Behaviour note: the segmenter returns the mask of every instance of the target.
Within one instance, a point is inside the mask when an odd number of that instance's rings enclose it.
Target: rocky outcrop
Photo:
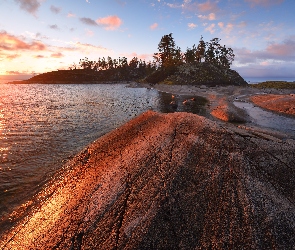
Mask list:
[[[185,64],[178,67],[175,73],[169,76],[165,81],[169,83],[178,84],[184,84],[202,86],[200,85],[213,86],[217,86],[215,85],[224,86],[230,85],[239,86],[248,86],[247,82],[235,71],[227,68],[220,67],[216,65],[210,63],[202,62],[204,63]]]
[[[263,108],[270,110],[288,115],[290,115],[295,116],[295,94],[285,95],[263,94],[265,95],[255,95],[250,98],[251,101],[257,105]]]
[[[96,141],[67,165],[64,170],[53,179],[35,199],[36,204],[19,223],[2,235],[0,243],[0,249],[240,249],[291,249],[295,244],[295,189],[295,143],[291,140],[286,141],[274,140],[234,127],[224,127],[203,117],[186,113],[160,114],[151,111],[145,113]]]
[[[244,123],[248,121],[250,121],[249,117],[246,111],[238,108],[232,103],[226,100],[226,99],[222,99],[218,101],[218,105],[217,106],[212,108],[211,115],[212,115],[217,118],[226,122],[240,123]]]

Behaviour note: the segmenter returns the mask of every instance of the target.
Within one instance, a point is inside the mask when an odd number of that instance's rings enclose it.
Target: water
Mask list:
[[[291,117],[289,117],[265,110],[261,108],[256,106],[250,102],[240,101],[235,101],[233,104],[239,108],[246,110],[249,116],[250,116],[251,122],[255,124],[264,128],[268,128],[272,129],[286,133],[289,137],[295,139],[295,129],[294,125],[295,123],[295,119]]]
[[[151,109],[162,112],[175,112],[170,104],[171,100],[171,94],[163,93],[152,89],[138,88],[128,88],[123,84],[110,85],[112,84],[82,85],[74,84],[66,85],[24,84],[16,85],[0,84],[0,220],[22,203],[30,198],[69,158],[77,153],[99,137],[123,124],[137,115]],[[206,100],[199,98],[193,105],[187,106],[181,104],[184,99],[189,97],[177,97],[179,105],[176,111],[184,111],[205,114],[204,104]]]
[[[263,82],[268,81],[284,81],[291,82],[295,81],[295,77],[245,77],[244,80],[250,84],[254,84]]]

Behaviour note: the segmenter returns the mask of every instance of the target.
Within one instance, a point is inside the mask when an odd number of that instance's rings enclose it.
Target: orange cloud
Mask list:
[[[285,1],[283,0],[244,0],[249,3],[250,3],[252,7],[256,6],[257,5],[268,6],[276,4],[279,4]]]
[[[215,29],[215,24],[210,24],[212,25],[208,26],[205,30],[210,32],[212,35],[215,31],[214,27]]]
[[[135,52],[130,53],[120,54],[120,56],[124,56],[125,57],[129,59],[127,60],[130,60],[135,57],[137,57],[137,58],[145,61],[148,62],[148,61],[153,59],[153,54],[138,54]]]
[[[195,29],[197,26],[197,24],[192,23],[188,23],[189,30],[190,29]]]
[[[11,60],[15,59],[16,58],[20,57],[20,55],[18,54],[14,54],[12,55],[8,55],[7,54],[6,59]]]
[[[212,1],[208,1],[204,3],[196,3],[198,2],[191,3],[191,1],[184,1],[184,2],[181,6],[183,10],[194,12],[201,12],[210,13],[208,12],[214,13],[218,11],[219,10],[216,2],[212,3],[210,2]],[[170,5],[169,7],[171,7]]]
[[[203,12],[216,11],[218,9],[216,3],[211,3],[209,0],[208,2],[202,3],[197,5],[199,11]]]
[[[151,30],[155,30],[158,26],[158,23],[155,23],[151,25],[150,28]]]
[[[231,23],[228,23],[226,26],[223,22],[219,22],[218,25],[223,32],[227,34],[229,34],[232,30],[234,27],[235,26]]]
[[[216,17],[214,13],[210,13],[210,14],[206,16],[207,15],[198,15],[199,18],[203,20],[215,20],[216,18]]]
[[[114,30],[120,27],[122,23],[122,20],[117,16],[107,16],[109,17],[100,18],[96,20],[96,23],[100,26],[104,27],[107,30]]]
[[[295,56],[295,52],[294,54],[295,48],[295,42],[291,40],[288,40],[281,44],[275,43],[270,45],[266,48],[266,52],[267,52],[273,55],[278,56],[291,56],[291,55]]]
[[[55,53],[51,54],[51,57],[56,58],[60,58],[65,56],[61,53],[59,52],[57,53]]]
[[[73,43],[76,49],[79,49],[79,51],[89,54],[89,53],[93,53],[92,54],[96,52],[101,53],[108,53],[110,54],[114,52],[106,48],[100,46],[96,46],[89,44],[86,43],[86,44],[78,42],[75,43]],[[73,48],[70,48],[70,50],[73,50]]]
[[[6,32],[0,32],[0,50],[7,51],[29,50],[40,51],[42,51],[46,49],[46,45],[38,41],[33,41],[32,43],[28,43],[12,35],[11,35]]]

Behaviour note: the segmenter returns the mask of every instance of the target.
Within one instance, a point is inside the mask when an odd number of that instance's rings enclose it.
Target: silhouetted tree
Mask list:
[[[197,50],[195,46],[195,43],[192,48],[193,49],[187,48],[187,49],[184,55],[185,59],[185,62],[188,63],[192,63],[196,61],[197,59]]]
[[[82,69],[86,69],[91,70],[96,63],[95,61],[90,61],[86,56],[84,59],[80,59],[79,64]]]
[[[133,57],[131,61],[129,63],[129,67],[134,69],[138,67],[139,62],[137,57]]]
[[[168,67],[174,65],[175,63],[176,47],[174,39],[172,36],[172,33],[168,34],[170,35],[164,35],[161,39],[158,45],[158,48],[159,52],[154,54],[154,57],[160,65],[164,67]]]
[[[225,68],[230,68],[231,63],[233,62],[234,58],[233,50],[230,48],[226,48],[224,44],[224,46],[222,46],[219,44],[220,40],[219,38],[213,38],[208,42],[206,43],[207,49],[205,53],[205,61]]]
[[[113,69],[114,67],[112,58],[109,56],[107,58],[107,68],[109,69]]]
[[[203,40],[203,37],[201,36],[199,43],[196,50],[196,58],[197,62],[201,62],[202,58],[204,58],[206,49],[206,44]]]

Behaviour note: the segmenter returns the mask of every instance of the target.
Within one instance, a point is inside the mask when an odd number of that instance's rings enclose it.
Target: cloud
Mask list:
[[[188,23],[189,30],[190,29],[195,29],[197,26],[197,24],[192,23]]]
[[[209,11],[215,12],[218,8],[216,4],[217,3],[211,3],[210,1],[206,1],[208,2],[197,4],[197,6],[198,10],[202,12],[211,12]]]
[[[249,3],[251,3],[249,4],[253,7],[259,5],[267,7],[268,6],[278,4],[282,4],[280,3],[284,2],[284,0],[244,0]]]
[[[291,38],[286,40],[281,43],[273,43],[267,46],[266,51],[266,53],[274,57],[275,58],[290,58],[293,60],[295,60],[295,38]]]
[[[59,30],[58,26],[56,24],[48,26],[51,28],[49,29]]]
[[[61,12],[61,8],[51,5],[50,9],[53,13],[57,14]]]
[[[12,60],[17,58],[20,57],[20,54],[14,54],[10,55],[6,55],[6,59],[8,60]]]
[[[80,21],[85,24],[88,25],[97,26],[97,23],[95,22],[96,21],[90,18],[80,18]]]
[[[223,22],[219,22],[218,25],[222,31],[223,32],[227,34],[229,34],[232,30],[234,27],[235,26],[231,23],[228,23],[226,26]]]
[[[215,31],[214,27],[215,29],[215,24],[212,24],[206,28],[205,29],[205,30],[210,32],[212,35]]]
[[[96,22],[98,25],[103,27],[107,30],[114,30],[120,27],[122,23],[122,21],[119,17],[114,15],[115,16],[110,16],[102,18],[97,19]]]
[[[95,34],[94,33],[92,30],[88,30],[87,28],[86,32],[87,36],[91,37]]]
[[[55,53],[51,54],[51,57],[54,58],[60,58],[65,56],[61,53],[59,52],[57,53]]]
[[[137,57],[139,59],[143,60],[147,63],[148,61],[153,59],[154,54],[139,54],[135,52],[131,52],[133,53],[125,53],[120,54],[120,56],[124,56],[125,57],[129,60],[130,60],[135,57]]]
[[[120,5],[124,7],[124,6],[128,3],[121,0],[116,0],[116,2]]]
[[[151,25],[150,28],[151,30],[155,30],[158,26],[158,23],[155,23]]]
[[[6,74],[13,75],[19,75],[24,73],[17,71],[16,71],[6,71]]]
[[[106,16],[108,17],[98,18],[96,21],[90,18],[80,18],[80,21],[85,24],[88,25],[94,26],[98,26],[102,27],[107,30],[114,30],[120,27],[122,23],[122,20],[117,16]]]
[[[14,36],[13,36],[4,31],[0,32],[0,51],[17,51],[26,50],[41,51],[46,50],[46,45],[38,41],[34,41],[30,43],[28,43]]]
[[[215,20],[216,18],[215,14],[213,13],[208,14],[207,16],[205,15],[198,15],[199,18],[203,20]]]
[[[216,3],[218,1],[211,3],[211,1],[210,0],[204,3],[193,2],[190,0],[183,0],[183,2],[182,4],[170,3],[166,3],[167,6],[171,8],[181,8],[184,10],[192,12],[214,12],[218,11],[218,7]]]
[[[34,58],[39,59],[45,58],[45,56],[43,55],[37,55],[35,56],[34,57]]]
[[[76,17],[76,15],[70,12],[67,14],[67,17],[71,18],[72,17]]]
[[[15,0],[15,2],[19,4],[21,9],[22,9],[30,13],[31,14],[35,15],[37,11],[41,4],[40,3],[38,0]]]
[[[182,5],[169,3],[166,3],[167,6],[171,8],[180,8],[184,6]]]
[[[244,48],[238,48],[234,49],[234,50],[236,57],[237,64],[244,64],[242,65],[256,63],[262,64],[260,63],[265,62],[278,62],[291,63],[295,63],[295,37],[291,37],[280,43],[272,43],[267,46],[264,50],[258,50],[254,51]]]
[[[71,43],[75,48],[74,50],[73,48],[69,48],[69,50],[75,51],[75,49],[79,49],[82,52],[84,52],[88,54],[90,53],[92,54],[96,52],[101,53],[113,53],[113,51],[108,49],[101,46],[97,46],[85,43],[75,42],[77,43]]]

